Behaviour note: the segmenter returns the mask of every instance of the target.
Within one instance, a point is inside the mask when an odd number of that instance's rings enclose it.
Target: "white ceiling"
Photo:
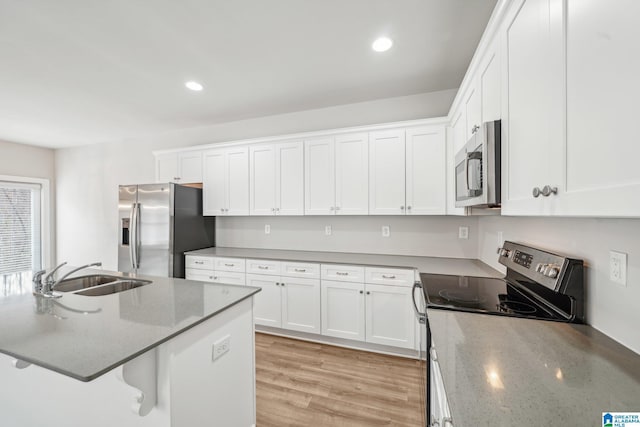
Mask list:
[[[60,147],[98,143],[235,120],[458,87],[497,0],[96,0],[1,0],[0,11],[0,139],[52,147]],[[369,46],[378,35],[387,35],[394,40],[394,47],[386,53],[375,53]],[[186,80],[199,80],[206,88],[201,92],[190,92],[183,87]]]

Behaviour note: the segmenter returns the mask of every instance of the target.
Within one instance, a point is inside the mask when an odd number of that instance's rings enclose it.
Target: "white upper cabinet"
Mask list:
[[[251,146],[249,150],[250,168],[250,215],[302,215],[304,203],[303,194],[303,145],[302,141],[264,145]]]
[[[444,126],[426,126],[417,128],[409,128],[406,132],[406,207],[405,211],[407,215],[446,214],[446,172],[445,131]]]
[[[481,62],[479,72],[479,82],[481,101],[481,121],[484,122],[499,120],[502,118],[501,100],[501,78],[500,47],[499,38],[493,41]]]
[[[248,147],[244,146],[230,148],[210,150],[204,153],[203,162],[203,215],[249,215],[249,174]]]
[[[362,132],[315,139],[305,141],[305,215],[366,215],[368,211],[368,133]]]
[[[305,178],[304,182],[305,188],[305,215],[333,215],[335,210],[335,145],[333,137],[323,137],[305,141]]]
[[[202,151],[191,151],[157,154],[156,156],[156,182],[161,183],[169,182],[182,183],[199,183],[203,181],[202,168]]]
[[[281,215],[304,215],[304,209],[304,145],[302,141],[296,141],[277,144],[275,152],[276,188],[275,199],[276,214]]]
[[[563,39],[563,0],[526,0],[515,2],[505,25],[505,76],[503,88],[506,92],[506,105],[503,111],[503,163],[504,167],[502,214],[549,214],[551,207],[549,201],[555,195],[534,197],[534,191],[555,188],[561,193],[565,190],[562,184],[564,132],[564,97],[563,84],[564,80]]]
[[[640,29],[637,22],[640,15],[640,2],[633,0],[586,2],[578,0],[569,0],[567,6],[566,50],[567,54],[567,96],[566,141],[565,152],[558,156],[560,160],[566,159],[564,182],[559,185],[559,194],[553,199],[552,213],[558,215],[576,215],[634,217],[640,216],[640,169],[637,162],[640,157],[640,146],[637,141],[638,101],[640,97],[640,58],[637,54]]]
[[[369,165],[368,150],[368,133],[355,133],[344,135],[340,135],[335,138],[335,215],[368,215],[368,201]]]
[[[405,129],[394,129],[382,131],[371,132],[369,136],[369,154],[370,158],[369,173],[369,215],[400,215],[405,214]]]

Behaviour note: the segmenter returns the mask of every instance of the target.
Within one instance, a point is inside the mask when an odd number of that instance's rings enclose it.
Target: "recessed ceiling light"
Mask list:
[[[199,91],[203,90],[203,85],[197,82],[193,81],[189,81],[185,83],[185,86],[189,89],[193,91]]]
[[[388,50],[392,47],[393,43],[393,42],[390,38],[386,37],[380,37],[374,41],[372,45],[372,49],[377,52],[383,52]]]

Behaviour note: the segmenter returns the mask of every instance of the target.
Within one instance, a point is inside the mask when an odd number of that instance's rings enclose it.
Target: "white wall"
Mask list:
[[[117,268],[117,192],[119,184],[149,183],[154,181],[154,161],[152,150],[300,132],[442,116],[446,115],[457,90],[450,90],[332,107],[226,123],[207,127],[188,129],[115,143],[62,149],[56,151],[56,165],[58,208],[57,232],[62,238],[58,239],[57,255],[59,262],[64,260],[76,265],[100,260],[106,268],[113,269]],[[394,246],[386,250],[403,250]]]
[[[54,151],[50,149],[2,141],[0,141],[0,175],[47,179],[50,183],[50,192],[49,196],[50,204],[50,240],[49,248],[51,259],[55,261],[55,172]]]
[[[502,231],[504,239],[527,243],[578,258],[584,259],[586,264],[587,314],[588,323],[640,354],[640,307],[640,219],[602,219],[485,217],[479,219],[479,258],[486,263],[503,271],[502,266],[497,263],[496,249],[499,244],[498,233]],[[609,250],[621,251],[628,254],[627,287],[609,281]]]
[[[342,217],[315,216],[307,217],[217,217],[216,239],[218,246],[303,250],[333,251],[466,258],[477,258],[477,218],[473,217],[387,216],[364,216]],[[458,239],[458,227],[464,225],[470,228],[469,239]],[[381,228],[384,225],[390,226],[390,237],[382,237]],[[324,228],[329,224],[332,228],[332,236],[326,236]],[[272,232],[268,235],[264,234],[264,224],[269,224]]]

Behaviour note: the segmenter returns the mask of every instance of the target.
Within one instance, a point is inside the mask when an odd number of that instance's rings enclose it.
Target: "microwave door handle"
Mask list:
[[[140,240],[141,242],[140,235],[140,224],[141,204],[137,202],[136,207],[136,229],[135,227],[136,235],[136,268],[139,269],[140,267]]]
[[[470,157],[468,154],[465,158],[465,177],[466,189],[469,193],[471,191],[469,183],[469,167]]]

